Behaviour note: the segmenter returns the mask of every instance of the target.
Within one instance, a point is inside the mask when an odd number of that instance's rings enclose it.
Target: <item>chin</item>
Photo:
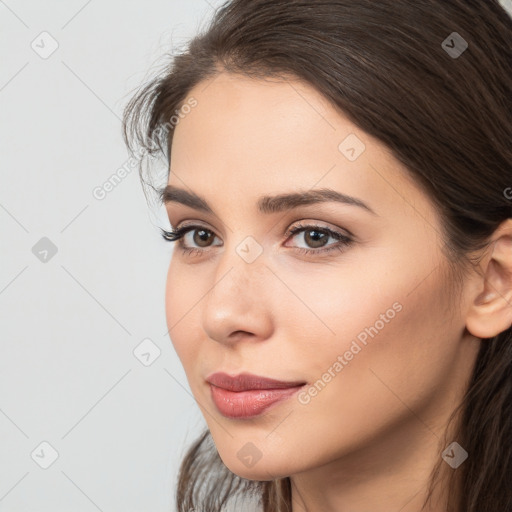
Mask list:
[[[255,462],[248,459],[243,460],[245,456],[243,451],[240,459],[237,453],[231,453],[227,456],[223,456],[219,453],[223,462],[230,471],[240,477],[245,479],[259,481],[268,481],[289,476],[294,471],[290,467],[281,460],[272,460],[268,458],[265,460],[264,456]]]

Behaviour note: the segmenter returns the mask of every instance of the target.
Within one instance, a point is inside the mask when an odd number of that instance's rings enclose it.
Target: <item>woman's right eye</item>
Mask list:
[[[213,232],[201,226],[195,225],[184,226],[184,227],[167,231],[161,228],[160,227],[163,239],[169,242],[174,242],[178,241],[178,247],[185,252],[193,252],[191,251],[201,252],[201,249],[196,247],[187,247],[184,242],[185,240],[185,236],[190,233],[192,234],[191,240],[193,244],[199,245],[199,247],[209,247],[208,242],[216,238]]]

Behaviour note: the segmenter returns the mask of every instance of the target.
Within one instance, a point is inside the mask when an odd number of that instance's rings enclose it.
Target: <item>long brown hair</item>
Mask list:
[[[296,77],[312,85],[359,128],[383,142],[406,167],[442,215],[444,248],[460,282],[474,262],[468,256],[475,250],[486,247],[494,230],[512,214],[512,19],[496,0],[231,0],[218,9],[207,27],[170,60],[164,71],[142,87],[127,104],[124,120],[124,136],[129,148],[142,147],[146,155],[164,154],[168,162],[175,124],[170,118],[177,119],[193,86],[223,70],[252,77]],[[512,512],[512,328],[483,341],[466,394],[451,419],[459,412],[455,437],[470,456],[452,475],[457,475],[456,493],[451,491],[449,509],[459,512]],[[178,512],[200,511],[218,512],[236,497],[252,496],[259,499],[265,512],[291,511],[291,484],[289,478],[262,482],[245,480],[229,471],[220,459],[208,429],[188,450],[181,465],[176,496]],[[430,490],[442,463],[441,458],[431,477]],[[144,167],[141,162],[140,174],[144,184]]]

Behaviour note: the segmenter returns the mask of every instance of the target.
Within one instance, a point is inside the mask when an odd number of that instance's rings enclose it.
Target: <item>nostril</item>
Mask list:
[[[232,334],[228,337],[232,338],[236,338],[242,336],[254,336],[254,334],[250,333],[251,332],[240,330],[238,330],[231,333]]]

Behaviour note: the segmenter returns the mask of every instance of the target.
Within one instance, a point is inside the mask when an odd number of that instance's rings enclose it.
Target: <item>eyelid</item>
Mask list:
[[[300,219],[292,222],[285,232],[288,237],[291,233],[291,231],[295,228],[297,223],[300,223],[301,227],[305,228],[310,227],[315,227],[325,229],[332,231],[338,232],[342,235],[356,239],[354,234],[349,229],[336,226],[324,221],[309,219]],[[202,228],[206,230],[210,231],[218,236],[215,229],[204,225],[202,221],[186,220],[188,221],[178,222],[175,228],[173,224],[170,222],[172,228],[176,230],[182,230],[188,227]]]
[[[286,230],[286,234],[288,234],[297,227],[306,228],[312,228],[314,227],[338,233],[348,238],[356,238],[354,234],[350,230],[346,228],[339,227],[328,222],[310,219],[302,219],[293,222],[291,226]]]
[[[200,228],[210,231],[215,234],[218,236],[217,234],[217,230],[216,229],[211,227],[206,223],[202,221],[189,220],[185,220],[187,221],[178,222],[175,228],[171,221],[170,223],[172,228],[176,230],[181,230],[185,229],[189,227]]]

